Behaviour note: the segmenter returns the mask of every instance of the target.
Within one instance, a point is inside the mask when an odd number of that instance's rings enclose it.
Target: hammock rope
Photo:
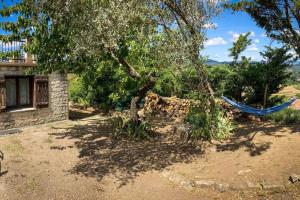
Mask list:
[[[243,104],[233,101],[226,97],[222,96],[222,99],[229,104],[234,107],[242,111],[243,112],[255,115],[262,116],[263,116],[274,113],[274,112],[278,112],[290,106],[297,98],[293,98],[286,102],[280,105],[272,107],[265,109],[259,109]]]

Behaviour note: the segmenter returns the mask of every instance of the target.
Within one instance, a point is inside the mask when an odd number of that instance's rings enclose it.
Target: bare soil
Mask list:
[[[0,199],[105,199],[144,199],[148,200],[155,199],[254,199],[300,199],[300,188],[298,184],[289,184],[288,178],[292,173],[300,174],[300,126],[294,126],[286,127],[267,124],[240,124],[230,139],[224,143],[216,142],[212,144],[205,142],[199,142],[195,144],[181,144],[177,141],[163,136],[152,141],[135,142],[129,141],[117,141],[110,139],[109,135],[112,130],[108,122],[108,117],[98,115],[74,121],[66,121],[21,129],[22,133],[0,137],[0,149],[6,155],[2,164],[2,173],[0,177]],[[162,175],[165,171],[182,175],[193,181],[202,180],[211,180],[222,183],[227,183],[237,188],[241,185],[241,190],[231,189],[220,191],[213,188],[204,188],[198,187],[188,190],[170,181]],[[253,189],[243,188],[248,181],[255,184],[278,184],[286,186],[284,191],[269,191],[259,188]],[[168,129],[169,125],[161,121],[160,130]]]

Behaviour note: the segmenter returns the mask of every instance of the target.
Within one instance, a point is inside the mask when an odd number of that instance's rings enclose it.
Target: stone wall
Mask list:
[[[34,108],[26,109],[18,111],[9,111],[0,113],[0,130],[15,128],[39,124],[56,121],[64,120],[68,119],[68,86],[67,75],[57,74],[49,74],[49,103],[48,107],[42,108]],[[11,66],[4,68],[6,70],[3,70],[3,66],[0,65],[0,74],[11,75],[22,75],[25,70],[21,67],[11,67]]]

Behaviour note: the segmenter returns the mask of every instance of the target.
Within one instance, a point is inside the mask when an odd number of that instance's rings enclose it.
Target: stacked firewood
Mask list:
[[[179,118],[184,117],[188,114],[190,105],[191,105],[190,100],[185,99],[181,99],[174,96],[172,97],[162,97],[158,95],[153,93],[150,93],[146,96],[143,110],[145,114],[157,114],[166,116],[172,118]]]
[[[149,93],[146,97],[144,107],[142,111],[143,115],[149,115],[147,114],[156,115],[161,115],[166,116],[172,118],[183,118],[188,114],[190,105],[192,101],[187,99],[181,99],[174,96],[172,97],[163,97],[158,95],[154,93]],[[220,105],[222,109],[225,113],[228,118],[232,119],[238,117],[240,114],[240,112],[229,105],[226,102],[219,100]]]

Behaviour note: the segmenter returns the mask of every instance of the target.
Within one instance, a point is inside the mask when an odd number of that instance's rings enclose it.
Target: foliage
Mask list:
[[[192,138],[202,138],[210,140],[213,139],[222,140],[227,138],[231,134],[230,132],[232,131],[233,127],[230,120],[225,116],[221,109],[217,108],[215,111],[215,119],[212,119],[210,114],[206,112],[206,108],[202,106],[199,104],[191,106],[188,114],[185,120],[192,128]],[[216,122],[216,126],[215,130],[216,130],[213,134],[211,131],[211,120],[217,121]]]
[[[266,50],[263,52],[261,54],[264,59],[264,61],[260,63],[256,63],[251,65],[248,69],[245,75],[245,79],[246,79],[248,83],[247,85],[252,88],[251,94],[248,94],[248,102],[254,103],[258,103],[263,104],[264,96],[265,91],[268,99],[270,95],[278,92],[284,86],[291,75],[291,73],[289,70],[292,66],[291,64],[293,55],[289,53],[289,48],[276,48],[266,47]]]
[[[166,0],[121,0],[99,1],[88,0],[84,1],[72,0],[68,1],[62,0],[51,1],[35,0],[24,0],[14,6],[2,8],[0,12],[1,16],[19,15],[20,23],[7,22],[2,23],[2,27],[11,34],[2,37],[6,39],[29,38],[31,42],[25,47],[27,51],[37,55],[39,70],[47,72],[55,71],[76,73],[82,76],[83,85],[86,89],[88,101],[102,102],[108,105],[113,105],[117,101],[131,97],[131,116],[133,125],[139,130],[137,110],[146,92],[154,88],[162,93],[172,95],[174,90],[181,95],[197,99],[198,93],[206,95],[202,103],[207,106],[207,112],[211,115],[209,128],[215,129],[215,99],[208,78],[208,72],[202,57],[199,56],[205,40],[205,33],[211,18],[220,12],[220,6],[219,1],[196,0],[184,0],[180,1]],[[166,84],[175,84],[176,88],[161,87]],[[191,91],[188,95],[181,91]],[[131,83],[135,83],[136,87],[131,87]],[[160,85],[155,88],[157,81]],[[180,77],[180,82],[175,78]]]
[[[121,139],[123,138],[133,140],[151,139],[153,132],[150,125],[147,121],[141,121],[137,123],[138,122],[133,121],[129,118],[125,117],[115,117],[111,119],[111,124],[114,129],[114,131],[112,135],[113,138]]]
[[[241,56],[241,53],[251,44],[251,40],[247,38],[250,34],[250,32],[249,32],[245,34],[241,34],[237,40],[237,41],[233,42],[233,47],[229,49],[230,53],[230,57],[231,55],[233,57],[233,61],[230,65],[230,68],[231,66],[233,72],[229,78],[227,82],[227,86],[224,91],[225,95],[235,99],[238,101],[242,101],[242,94],[246,87],[246,84],[244,76],[245,73],[249,67],[250,63],[250,59],[246,58],[245,56]]]
[[[290,108],[288,108],[279,112],[271,114],[272,115],[266,116],[266,119],[268,119],[276,123],[281,124],[289,125],[292,124],[299,124],[300,122],[300,112],[299,110],[295,110]]]
[[[300,8],[300,4],[299,0],[270,0],[266,1],[260,0],[244,0],[232,3],[225,6],[225,7],[230,8],[236,11],[244,11],[250,15],[256,22],[257,24],[265,30],[267,35],[293,48],[297,53],[299,57],[300,53],[300,34],[299,36],[300,16],[299,10]]]
[[[78,103],[78,104],[87,106],[91,105],[89,101],[89,99],[87,99],[87,91],[86,91],[82,82],[82,78],[73,75],[72,77],[68,78],[69,80],[69,100],[74,103]]]
[[[234,64],[237,64],[238,59],[241,53],[245,50],[246,50],[247,46],[249,46],[251,43],[251,39],[248,38],[248,37],[250,34],[250,32],[245,33],[247,34],[241,34],[237,40],[233,43],[233,47],[229,49],[230,53],[229,56],[232,56]]]
[[[209,68],[209,80],[215,92],[215,95],[220,97],[221,96],[225,93],[230,90],[230,84],[233,83],[233,79],[236,75],[236,73],[233,69],[233,68],[227,65],[220,65],[216,66],[213,66]]]
[[[253,62],[249,59],[239,55],[251,44],[251,40],[248,39],[249,33],[240,35],[237,41],[233,43],[233,46],[230,50],[231,54],[234,58],[232,63],[228,66],[217,67],[219,66],[211,67],[209,76],[214,89],[216,89],[218,95],[224,95],[239,101],[246,101],[247,104],[258,104],[263,105],[265,92],[267,100],[269,100],[271,94],[277,93],[287,82],[290,78],[291,74],[290,69],[294,60],[292,54],[288,52],[290,49],[286,47],[278,48],[265,47],[265,51],[260,53],[264,60],[260,62]],[[266,104],[271,103],[272,101],[267,101]]]

